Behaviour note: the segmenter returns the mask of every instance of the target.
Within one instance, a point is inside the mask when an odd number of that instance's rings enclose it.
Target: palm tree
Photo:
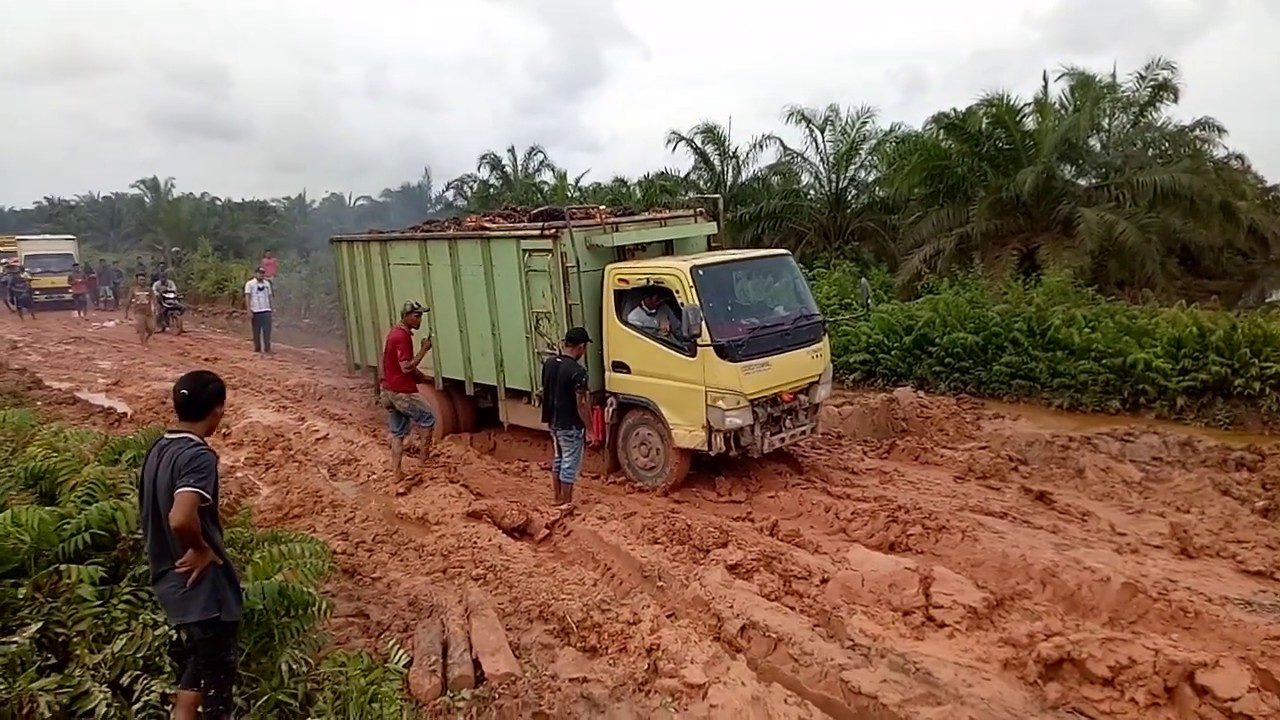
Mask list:
[[[904,130],[899,126],[881,127],[875,110],[866,106],[847,109],[833,103],[821,109],[790,105],[784,112],[784,121],[799,134],[799,143],[794,145],[777,135],[768,136],[765,141],[778,151],[771,184],[760,193],[758,202],[743,209],[739,219],[749,236],[787,241],[797,254],[846,254],[869,246],[881,257],[892,256],[891,230],[894,222],[880,186],[887,144]]]
[[[490,199],[513,205],[538,205],[547,201],[550,187],[557,169],[542,146],[534,144],[520,152],[511,144],[502,155],[492,151],[482,154],[477,161],[477,175],[490,189]]]
[[[690,157],[692,164],[686,176],[692,185],[703,193],[723,195],[730,215],[737,207],[743,190],[762,170],[760,161],[769,144],[767,137],[753,137],[744,145],[735,144],[732,135],[732,120],[724,125],[711,121],[702,121],[686,132],[672,130],[667,133],[666,146],[672,152],[683,152]]]

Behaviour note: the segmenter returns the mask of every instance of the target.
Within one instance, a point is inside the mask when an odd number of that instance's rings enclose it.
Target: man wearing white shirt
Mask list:
[[[251,322],[255,352],[270,354],[271,350],[270,340],[271,336],[273,292],[270,280],[266,279],[264,268],[258,267],[255,273],[255,278],[250,280],[246,283],[244,291],[247,309],[251,312],[252,318]]]

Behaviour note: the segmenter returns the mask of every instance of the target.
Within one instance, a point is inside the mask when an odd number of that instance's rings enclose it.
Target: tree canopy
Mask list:
[[[1175,63],[1158,57],[1127,75],[1070,67],[1043,73],[1039,89],[1029,97],[991,91],[966,107],[942,110],[917,127],[885,122],[870,106],[785,107],[778,131],[753,138],[735,134],[732,122],[705,121],[668,132],[664,143],[680,164],[640,175],[596,180],[557,165],[540,145],[482,153],[473,171],[439,184],[427,167],[418,179],[371,195],[301,193],[272,200],[237,200],[179,190],[173,178],[141,178],[127,191],[44,198],[27,208],[0,208],[0,232],[71,232],[92,247],[111,252],[194,249],[204,240],[225,257],[251,257],[267,248],[306,255],[323,249],[332,234],[375,228],[401,228],[433,217],[519,205],[601,204],[642,209],[687,205],[695,195],[723,195],[730,243],[789,247],[805,260],[844,259],[881,264],[893,271],[906,294],[932,278],[977,272],[996,277],[1063,271],[1109,294],[1149,291],[1167,297],[1186,296],[1189,287],[1243,289],[1270,267],[1280,236],[1280,193],[1226,143],[1226,129],[1211,117],[1183,118],[1176,113],[1184,85]]]

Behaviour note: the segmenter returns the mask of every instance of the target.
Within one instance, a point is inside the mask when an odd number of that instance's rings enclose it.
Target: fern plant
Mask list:
[[[118,438],[59,424],[45,424],[29,409],[0,409],[0,720],[37,718],[166,719],[175,676],[167,655],[174,635],[153,596],[138,523],[137,471],[160,429],[151,428]],[[246,513],[229,524],[226,534],[229,554],[242,576],[245,598],[237,702],[250,718],[396,718],[405,714],[401,688],[408,655],[394,646],[385,662],[367,654],[341,651],[322,656],[328,642],[321,630],[332,608],[318,588],[334,568],[330,551],[322,542],[298,533],[256,530]]]

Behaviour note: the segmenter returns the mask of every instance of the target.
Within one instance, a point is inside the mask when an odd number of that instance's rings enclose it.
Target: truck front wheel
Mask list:
[[[662,419],[646,408],[633,408],[624,415],[618,430],[617,454],[624,473],[634,482],[651,489],[669,490],[679,485],[690,471],[691,453],[687,450],[675,447],[669,431]]]

